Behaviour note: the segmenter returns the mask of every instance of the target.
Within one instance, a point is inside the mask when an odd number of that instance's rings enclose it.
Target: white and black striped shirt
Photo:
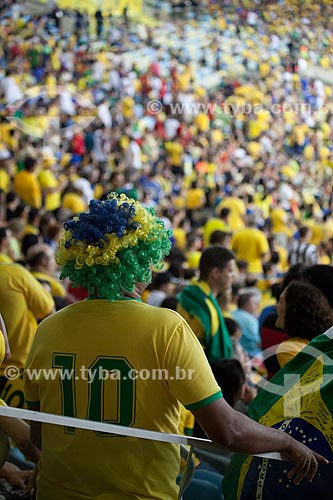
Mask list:
[[[295,240],[290,243],[288,261],[290,266],[301,263],[308,265],[313,265],[318,264],[319,258],[318,260],[318,255],[317,248],[314,244],[310,244],[306,242],[302,242]]]

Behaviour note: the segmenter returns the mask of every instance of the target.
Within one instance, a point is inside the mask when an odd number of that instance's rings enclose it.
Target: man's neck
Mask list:
[[[216,287],[212,280],[207,280],[201,279],[200,281],[204,282],[205,283],[209,286],[214,297],[216,298],[220,292],[220,289]]]
[[[133,290],[133,291],[124,293],[124,297],[130,298],[132,299],[141,300],[141,293],[137,286],[135,286]]]

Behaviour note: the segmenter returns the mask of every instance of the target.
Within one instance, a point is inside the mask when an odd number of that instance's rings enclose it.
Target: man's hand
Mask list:
[[[14,465],[8,462],[6,462],[2,468],[0,472],[0,476],[4,478],[13,486],[17,487],[21,489],[25,489],[30,477],[32,476],[32,471],[23,471]]]
[[[326,464],[330,463],[325,458],[317,453],[312,451],[308,447],[297,441],[293,439],[287,449],[281,453],[283,458],[286,458],[294,462],[295,466],[288,474],[288,478],[293,478],[295,475],[294,484],[297,485],[306,477],[309,482],[312,482],[317,470],[318,466],[318,462]]]

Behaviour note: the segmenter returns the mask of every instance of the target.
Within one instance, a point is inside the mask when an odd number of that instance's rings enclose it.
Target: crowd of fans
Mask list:
[[[157,272],[144,300],[151,305],[175,309],[184,315],[199,338],[212,365],[222,357],[238,359],[237,369],[243,374],[230,399],[233,407],[241,398],[245,407],[255,394],[258,377],[270,377],[316,335],[322,333],[331,321],[330,299],[319,284],[305,278],[307,269],[333,264],[333,204],[332,187],[333,155],[332,138],[333,128],[332,87],[320,77],[333,63],[331,18],[333,9],[329,2],[316,3],[287,1],[262,5],[252,2],[226,2],[224,8],[212,1],[187,19],[175,15],[172,21],[131,20],[126,9],[120,19],[98,10],[93,18],[78,11],[70,12],[74,32],[66,32],[65,12],[58,8],[47,16],[32,17],[11,1],[1,6],[0,36],[0,263],[21,263],[53,297],[56,310],[87,297],[86,289],[72,287],[68,280],[60,283],[55,258],[62,222],[86,210],[92,198],[104,199],[109,192],[123,193],[156,210],[168,229],[173,229],[171,254],[167,257],[163,272]],[[312,334],[297,335],[289,313],[287,323],[281,316],[281,308],[309,311],[306,299],[328,313],[323,324],[314,316]],[[264,363],[263,348],[282,341],[287,342],[273,360]],[[297,285],[289,285],[288,275],[301,265]],[[221,276],[214,275],[214,258],[223,260]],[[197,304],[205,297],[210,299],[214,313]],[[12,398],[3,380],[1,398]],[[278,312],[275,305],[284,288]],[[15,343],[9,334],[13,359]],[[23,368],[25,360],[21,356],[18,368]],[[40,319],[50,310],[48,302]],[[317,78],[308,76],[315,67]],[[216,344],[217,334],[225,343]],[[196,32],[205,34],[195,39]]]

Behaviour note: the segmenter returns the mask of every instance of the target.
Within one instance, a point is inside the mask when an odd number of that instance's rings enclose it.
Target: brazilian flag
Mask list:
[[[333,327],[326,332],[315,338],[294,358],[269,381],[250,404],[248,413],[249,417],[265,425],[282,430],[333,462]],[[318,472],[311,484],[304,480],[297,487],[287,475],[294,465],[290,462],[242,455],[235,455],[226,473],[223,484],[224,500],[331,500],[333,496],[332,482],[333,472],[333,464],[319,464]]]

